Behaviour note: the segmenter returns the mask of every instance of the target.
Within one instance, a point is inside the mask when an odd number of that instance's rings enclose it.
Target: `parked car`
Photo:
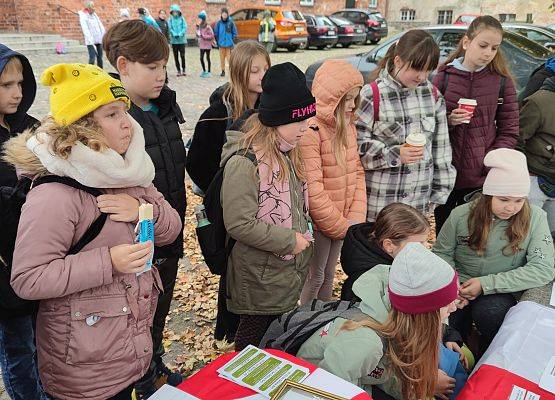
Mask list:
[[[342,47],[347,48],[353,44],[363,44],[366,40],[366,34],[363,27],[360,25],[355,25],[351,22],[345,19],[339,17],[329,16],[329,18],[336,27],[337,31],[338,39],[336,47],[339,43]]]
[[[309,35],[307,47],[315,47],[319,49],[323,49],[328,46],[334,46],[338,41],[337,29],[333,22],[328,17],[321,15],[310,15],[304,14],[304,17],[307,23],[307,30]]]
[[[504,23],[503,26],[504,30],[508,30],[525,36],[529,39],[534,41],[542,45],[551,49],[555,49],[555,31],[549,28],[528,24]]]
[[[367,9],[358,9],[351,8],[338,11],[331,15],[344,18],[356,24],[364,25],[367,36],[367,41],[368,41],[374,44],[378,43],[381,39],[387,37],[388,33],[388,26],[387,22],[380,12]]]
[[[462,14],[457,17],[457,18],[454,23],[454,25],[462,25],[467,26],[471,24],[476,17],[481,16],[478,14]]]
[[[509,63],[509,67],[515,79],[516,88],[519,92],[525,87],[532,72],[548,58],[553,55],[549,49],[521,35],[510,32],[505,32],[504,39],[501,45],[501,50]],[[376,69],[379,62],[385,55],[392,44],[396,43],[404,32],[392,37],[382,44],[367,52],[344,57],[362,73],[366,83],[369,83],[371,72]],[[440,47],[440,62],[444,61],[457,47],[467,28],[463,26],[448,25],[422,28],[432,35]],[[316,71],[323,62],[323,60],[309,66],[306,71],[307,84],[310,88]]]
[[[555,23],[553,23],[548,25],[545,27],[555,30]]]
[[[260,23],[266,10],[270,11],[274,20],[276,21],[276,27],[275,34],[276,40],[273,51],[277,48],[286,48],[290,51],[296,51],[297,49],[306,47],[308,40],[307,26],[302,14],[296,10],[292,10],[281,7],[253,7],[240,9],[230,15],[237,26],[238,36],[238,40],[257,40],[260,27]]]

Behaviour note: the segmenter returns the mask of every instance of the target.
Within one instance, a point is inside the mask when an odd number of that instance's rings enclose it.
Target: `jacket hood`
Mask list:
[[[388,285],[390,265],[379,265],[360,276],[353,285],[353,291],[361,300],[359,307],[361,311],[368,315],[380,323],[384,323],[386,321],[388,314],[392,309],[388,293]]]
[[[335,122],[335,110],[340,101],[347,92],[356,87],[362,88],[364,81],[361,73],[348,62],[344,60],[326,60],[316,72],[312,87],[312,92],[316,100],[316,109],[317,117],[329,124]]]
[[[220,86],[213,91],[209,98],[209,104],[212,105],[215,103],[224,101],[223,100],[223,95],[225,91],[229,85],[229,83],[225,83],[225,84]]]
[[[226,131],[226,141],[222,149],[222,153],[220,167],[223,167],[226,160],[235,152],[240,149],[241,141],[244,133],[238,130],[231,129]],[[230,128],[234,128],[233,126]]]
[[[474,77],[479,77],[490,74],[490,70],[487,66],[483,68],[473,72],[469,71],[464,67],[463,67],[460,59],[455,61],[447,65],[443,65],[438,68],[438,72],[446,71],[447,73],[466,77],[471,76],[469,75],[474,74]]]
[[[544,81],[542,87],[541,85],[541,90],[545,90],[553,92],[555,92],[555,76],[551,76],[553,77],[548,78]]]
[[[41,132],[44,130],[40,125],[34,132],[26,131],[11,139],[5,146],[3,159],[8,163],[14,166],[18,174],[18,175],[37,176],[48,174],[48,171],[35,154],[27,148],[26,144],[28,139],[36,133]]]
[[[377,245],[374,240],[370,239],[370,235],[374,227],[374,223],[365,222],[351,226],[348,230],[343,245],[341,255],[341,264],[345,273],[349,276],[357,275],[372,268],[377,265],[382,264],[390,265],[393,261],[393,258]]]
[[[480,68],[475,71],[472,71],[466,68],[463,64],[464,59],[465,58],[461,57],[456,59],[455,60],[448,64],[448,66],[452,66],[457,69],[461,71],[468,72],[479,72],[485,68],[487,67],[487,65]]]
[[[177,12],[181,13],[180,6],[177,4],[172,4],[170,7],[170,13],[175,11],[176,12]]]
[[[8,48],[7,46],[0,44],[0,74],[3,72],[6,65],[10,58],[15,57],[19,58],[23,67],[23,97],[15,114],[24,114],[29,110],[35,99],[37,87],[32,68],[27,58],[21,54]]]

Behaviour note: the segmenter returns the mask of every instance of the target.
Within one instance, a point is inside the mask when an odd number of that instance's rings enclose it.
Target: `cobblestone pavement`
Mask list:
[[[177,99],[187,122],[181,127],[185,138],[192,136],[195,125],[200,115],[208,105],[208,99],[213,90],[228,80],[219,76],[220,70],[219,54],[216,50],[211,53],[213,77],[209,78],[199,78],[201,70],[199,59],[199,49],[195,47],[188,47],[186,51],[187,77],[176,77],[176,71],[172,56],[168,64],[169,86],[177,92]],[[340,48],[321,50],[305,50],[292,53],[281,50],[271,55],[271,60],[273,64],[289,61],[295,63],[303,72],[311,63],[324,58],[339,57],[369,51],[373,46],[354,46],[347,49]],[[84,47],[83,54],[29,56],[38,82],[41,74],[48,66],[58,63],[73,62],[86,62],[87,54]],[[48,88],[38,83],[38,88],[35,102],[30,110],[30,114],[41,120],[48,112]],[[184,323],[177,318],[173,318],[169,324],[171,329],[178,331]],[[2,381],[0,376],[0,400],[9,400]],[[173,349],[172,353],[168,354],[169,361],[179,353],[179,349]],[[114,71],[105,57],[105,66],[108,71]],[[192,267],[188,261],[184,259],[187,269]]]

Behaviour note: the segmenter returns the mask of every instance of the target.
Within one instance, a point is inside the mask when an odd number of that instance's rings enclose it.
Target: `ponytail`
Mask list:
[[[463,47],[463,43],[465,38],[471,41],[482,31],[486,29],[490,29],[498,31],[502,36],[504,32],[501,23],[495,18],[488,15],[475,18],[468,28],[465,34],[461,39],[456,50],[448,56],[443,65],[448,65],[457,59],[465,56],[465,51]],[[492,61],[488,65],[489,70],[499,75],[514,80],[510,71],[505,57],[499,48]]]

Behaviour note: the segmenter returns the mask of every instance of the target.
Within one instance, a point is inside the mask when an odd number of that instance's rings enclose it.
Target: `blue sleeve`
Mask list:
[[[217,41],[218,40],[220,24],[220,21],[218,21],[215,26],[214,30],[214,34]]]
[[[183,35],[186,36],[188,27],[187,24],[186,20],[183,16],[182,18],[183,22]]]

